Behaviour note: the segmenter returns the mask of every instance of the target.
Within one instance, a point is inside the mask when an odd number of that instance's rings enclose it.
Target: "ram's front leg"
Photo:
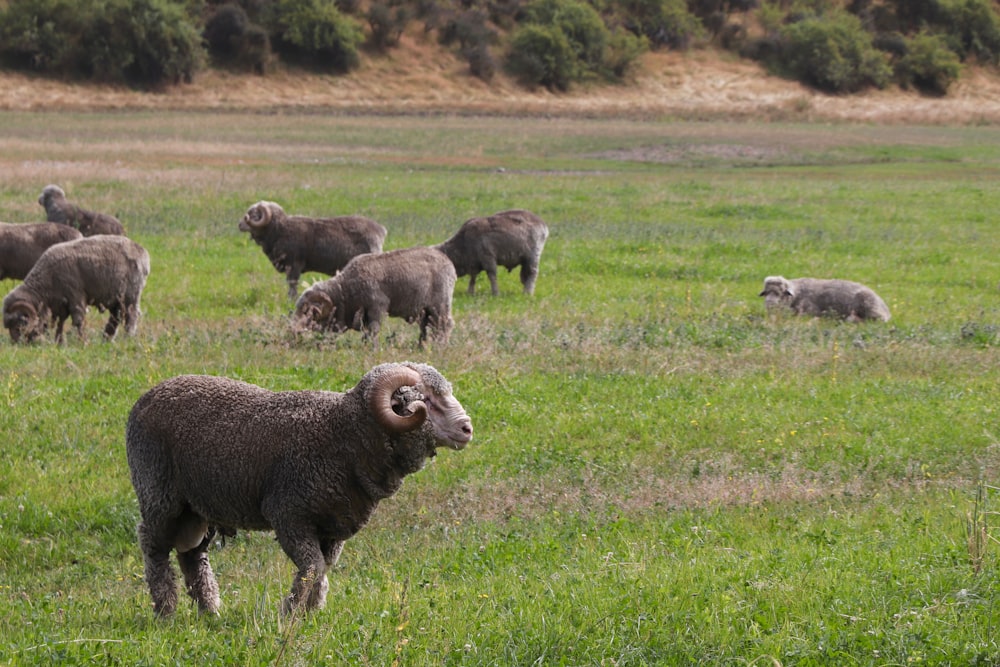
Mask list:
[[[301,609],[309,610],[317,607],[319,599],[325,599],[326,569],[326,561],[315,530],[301,529],[284,529],[276,532],[276,536],[282,548],[298,569],[293,582],[290,594],[282,602],[281,613],[286,616]]]
[[[76,331],[78,336],[81,340],[85,340],[84,323],[85,325],[86,306],[75,305],[70,308],[70,316],[72,323],[72,325]]]

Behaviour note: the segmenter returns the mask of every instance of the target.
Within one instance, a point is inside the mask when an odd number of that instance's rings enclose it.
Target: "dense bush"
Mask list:
[[[958,56],[948,48],[946,41],[942,36],[922,33],[907,41],[906,53],[899,59],[895,69],[897,78],[903,87],[912,87],[930,95],[945,95],[951,85],[958,78],[961,67]]]
[[[618,0],[619,11],[623,18],[624,25],[635,34],[645,37],[652,48],[665,47],[675,49],[686,49],[696,40],[702,38],[705,32],[701,20],[689,11],[684,0]]]
[[[266,29],[251,22],[247,13],[243,7],[234,3],[227,3],[217,8],[207,22],[203,33],[208,50],[215,64],[223,66],[252,70],[262,74],[266,68],[270,53],[270,44]]]
[[[12,0],[0,18],[0,51],[6,64],[18,68],[31,69],[47,73],[66,74],[76,73],[78,58],[81,52],[80,37],[85,33],[89,15],[75,0]]]
[[[558,90],[566,90],[572,82],[598,77],[615,79],[622,76],[645,48],[645,41],[624,33],[612,33],[596,10],[590,5],[578,0],[536,0],[524,8],[522,26],[512,36],[507,58],[507,68],[527,85],[539,85]]]
[[[126,83],[138,87],[154,87],[189,80],[204,63],[204,53],[199,32],[180,4],[163,0],[84,0],[76,2],[57,0],[12,0],[3,15],[0,30],[0,52],[8,62],[52,74],[82,76],[103,81]]]
[[[783,27],[780,36],[781,68],[792,76],[819,89],[835,93],[851,93],[870,86],[884,87],[890,82],[891,72],[886,55],[874,48],[871,35],[864,30],[858,17],[842,11],[833,11],[820,15],[814,15]]]
[[[332,0],[277,0],[273,5],[272,41],[277,51],[290,60],[301,64],[336,71],[344,72],[357,67],[360,61],[358,49],[364,40],[363,30],[357,21],[341,13]]]
[[[1000,63],[1000,18],[989,0],[941,0],[938,16],[941,27],[948,37],[949,45],[963,60],[971,56],[983,63],[994,64]]]
[[[575,52],[566,35],[556,27],[533,24],[529,24],[516,31],[511,40],[506,61],[507,70],[524,85],[531,87],[542,86],[555,90],[567,90],[572,82],[580,79],[580,65]]]
[[[397,45],[406,27],[412,16],[412,12],[409,6],[400,4],[388,4],[379,0],[372,2],[366,14],[367,19],[371,32],[371,44],[381,51]]]

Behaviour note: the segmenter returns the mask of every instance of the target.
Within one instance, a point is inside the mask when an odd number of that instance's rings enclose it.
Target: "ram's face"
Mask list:
[[[15,304],[3,311],[3,325],[8,330],[13,343],[32,342],[44,334],[47,328],[47,319],[41,318],[33,308],[24,307],[20,304]]]
[[[336,309],[330,297],[323,292],[313,289],[308,289],[298,299],[293,317],[293,328],[299,331],[318,331],[334,327],[332,320]]]
[[[462,450],[472,439],[473,431],[472,422],[461,404],[450,392],[439,394],[421,385],[424,403],[427,409],[427,418],[433,429],[435,437],[439,444],[455,450]]]
[[[759,296],[764,297],[766,308],[774,308],[787,305],[791,300],[793,295],[788,281],[783,278],[767,278],[764,283],[764,287]]]

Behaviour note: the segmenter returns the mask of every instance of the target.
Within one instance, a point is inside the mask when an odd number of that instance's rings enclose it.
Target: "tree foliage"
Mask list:
[[[556,90],[567,90],[571,83],[594,78],[620,79],[645,46],[645,42],[630,34],[619,31],[613,33],[593,6],[579,0],[534,0],[525,9],[521,27],[512,36],[507,57],[507,68],[528,86],[540,85]]]
[[[891,71],[885,54],[874,48],[870,34],[863,30],[860,20],[855,16],[842,11],[835,11],[820,15],[814,15],[786,26],[781,33],[782,40],[781,49],[784,66],[796,77],[822,90],[837,93],[856,92],[868,86],[885,87],[890,81]]]
[[[470,74],[489,81],[498,69],[497,52],[505,68],[526,85],[563,90],[582,80],[622,80],[646,49],[691,49],[708,41],[765,63],[775,71],[825,91],[842,94],[895,83],[936,95],[945,94],[966,63],[1000,66],[1000,0],[0,0],[0,65],[56,76],[125,83],[137,87],[159,87],[189,80],[204,64],[263,73],[276,62],[344,73],[360,64],[360,46],[368,41],[371,57],[398,46],[409,28],[423,23],[423,33],[467,60]]]
[[[204,65],[204,54],[200,35],[181,4],[165,0],[12,0],[3,14],[0,26],[0,55],[11,64],[55,75],[78,76],[99,80],[153,88],[188,80]]]

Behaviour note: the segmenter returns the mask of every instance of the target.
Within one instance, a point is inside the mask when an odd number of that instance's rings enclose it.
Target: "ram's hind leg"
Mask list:
[[[520,278],[523,288],[523,293],[529,295],[533,294],[538,274],[538,263],[531,260],[522,262],[520,272]]]
[[[104,330],[104,336],[106,340],[113,340],[116,334],[119,325],[121,321],[122,307],[118,302],[108,308],[109,318]]]
[[[172,615],[176,609],[178,599],[174,573],[171,567],[169,557],[173,545],[158,540],[151,534],[144,523],[140,523],[137,530],[140,548],[143,554],[145,579],[151,595],[154,611],[158,615],[164,617]]]
[[[215,535],[215,528],[209,530],[199,545],[193,549],[177,554],[179,564],[183,574],[188,595],[197,603],[200,612],[213,614],[218,613],[220,602],[219,588],[209,562],[207,551]]]

